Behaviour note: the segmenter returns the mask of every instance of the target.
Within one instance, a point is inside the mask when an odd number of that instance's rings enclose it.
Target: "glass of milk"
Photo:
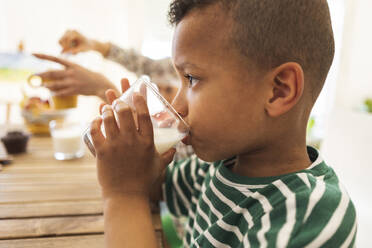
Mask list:
[[[50,122],[50,130],[53,142],[54,153],[54,157],[58,160],[68,160],[80,158],[84,155],[85,151],[84,142],[83,144],[82,135],[84,130],[82,124],[80,123],[67,120],[55,120]]]
[[[141,94],[146,99],[153,126],[154,140],[155,147],[159,154],[161,154],[173,147],[184,138],[186,137],[189,131],[189,126],[181,117],[173,107],[160,94],[156,85],[152,83],[148,76],[142,76],[133,84],[131,86],[119,99],[127,103],[133,110],[135,117],[135,108],[133,102],[133,94]],[[84,133],[83,140],[94,156],[95,154],[95,149],[91,137],[89,127]],[[105,136],[104,125],[100,128]]]

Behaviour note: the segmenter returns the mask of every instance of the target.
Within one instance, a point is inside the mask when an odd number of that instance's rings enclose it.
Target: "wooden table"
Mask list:
[[[52,247],[87,248],[103,247],[103,226],[102,205],[99,185],[96,178],[95,163],[93,156],[88,153],[81,159],[69,161],[56,161],[53,156],[51,137],[32,137],[29,143],[27,154],[15,156],[13,164],[3,167],[3,171],[0,171],[0,248]],[[160,218],[158,214],[153,214],[154,227],[161,243],[162,237]]]

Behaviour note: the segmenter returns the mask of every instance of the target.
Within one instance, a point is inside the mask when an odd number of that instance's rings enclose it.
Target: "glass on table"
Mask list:
[[[53,142],[54,153],[54,157],[58,160],[67,160],[76,159],[84,156],[85,150],[84,144],[82,138],[83,131],[84,129],[82,124],[78,122],[73,121],[64,119],[56,120],[50,122],[50,130]]]
[[[153,125],[154,141],[155,147],[159,154],[161,154],[173,147],[189,134],[189,126],[165,98],[161,96],[155,84],[151,83],[150,79],[146,76],[142,76],[125,92],[118,98],[128,104],[135,112],[135,108],[133,102],[133,98],[134,94],[139,94],[145,97],[151,118],[152,124]],[[90,127],[84,133],[83,140],[93,155],[96,155],[90,132]],[[105,136],[104,125],[100,128]]]

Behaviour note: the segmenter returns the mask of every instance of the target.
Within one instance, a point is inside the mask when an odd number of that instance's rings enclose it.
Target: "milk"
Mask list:
[[[57,153],[69,155],[73,155],[84,151],[84,147],[83,142],[81,136],[81,129],[79,128],[66,128],[64,129],[57,129],[52,131],[52,135],[54,148],[54,152]]]
[[[180,133],[178,129],[176,128],[155,128],[153,129],[154,137],[154,144],[157,151],[161,154],[167,151],[174,146],[179,142],[185,137],[185,133]],[[84,135],[84,140],[92,153],[95,157],[95,150],[93,145],[91,141],[90,131],[86,131]],[[106,138],[104,127],[102,124],[101,129],[102,133]]]
[[[179,132],[177,128],[155,128],[153,129],[154,137],[154,143],[157,151],[161,154],[165,152],[171,148],[181,140],[185,137],[185,134]],[[104,137],[106,137],[104,126],[103,124],[101,127],[102,134],[103,132]]]
[[[177,128],[154,128],[154,141],[156,149],[160,154],[164,153],[175,145],[181,140],[185,137],[185,134],[180,133]]]

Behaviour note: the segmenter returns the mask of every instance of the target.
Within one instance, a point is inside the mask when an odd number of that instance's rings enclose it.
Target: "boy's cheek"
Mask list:
[[[234,156],[243,151],[247,144],[246,135],[242,135],[240,132],[233,129],[235,127],[229,127],[226,125],[219,125],[222,123],[217,120],[210,122],[207,119],[204,123],[201,119],[197,124],[194,125],[194,131],[191,136],[190,140],[193,148],[196,154],[203,160],[210,162],[228,158]]]

